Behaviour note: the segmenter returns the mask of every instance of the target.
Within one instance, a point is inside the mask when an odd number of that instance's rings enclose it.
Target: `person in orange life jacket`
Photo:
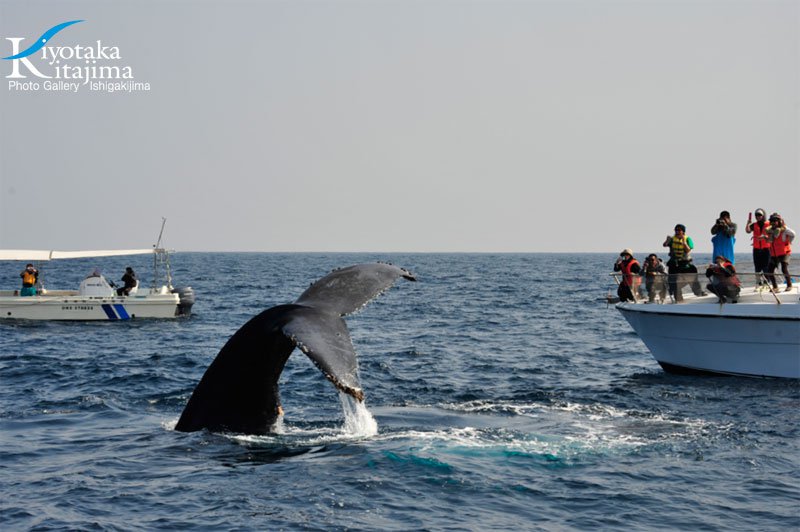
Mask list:
[[[614,271],[621,271],[623,274],[617,293],[621,301],[635,301],[634,292],[637,292],[641,280],[639,276],[641,269],[639,263],[632,255],[632,249],[626,248],[621,252],[620,257],[614,264]]]
[[[767,230],[767,234],[770,247],[770,262],[767,270],[768,274],[768,279],[772,282],[773,290],[777,291],[778,287],[774,273],[780,263],[787,285],[786,291],[792,290],[792,279],[788,268],[790,260],[791,250],[791,243],[795,237],[795,232],[787,226],[781,216],[777,213],[770,214],[770,226]]]
[[[669,278],[669,293],[674,297],[676,302],[682,302],[682,289],[685,284],[690,284],[694,295],[704,295],[697,276],[697,269],[692,263],[691,252],[694,248],[692,239],[685,234],[686,227],[682,224],[676,224],[674,236],[667,236],[662,246],[669,248],[669,259],[667,263]]]
[[[759,208],[755,210],[756,222],[751,221],[753,213],[749,213],[745,230],[748,234],[752,233],[753,261],[755,273],[766,273],[770,262],[770,244],[768,240],[767,231],[770,226],[770,224],[766,217],[764,209]],[[761,278],[756,281],[761,285]]]
[[[20,275],[22,279],[22,288],[20,292],[20,296],[36,296],[36,288],[35,286],[38,281],[39,271],[30,263],[26,265],[26,269],[21,272]]]
[[[715,257],[715,263],[710,264],[706,271],[706,275],[711,282],[706,286],[708,290],[718,296],[720,303],[724,303],[729,300],[733,303],[737,303],[740,291],[741,283],[736,275],[736,271],[732,262],[724,256],[719,255]]]
[[[711,229],[713,250],[712,257],[721,256],[730,257],[731,264],[735,262],[734,255],[735,234],[737,229],[737,224],[731,221],[730,214],[728,211],[722,211],[719,217],[714,225]]]
[[[666,280],[667,270],[662,260],[655,254],[649,254],[646,260],[644,267],[645,285],[648,296],[648,303],[653,303],[656,299],[657,294],[663,302],[666,298],[667,291]]]

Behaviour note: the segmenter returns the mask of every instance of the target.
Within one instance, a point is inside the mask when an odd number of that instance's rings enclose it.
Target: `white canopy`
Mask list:
[[[56,259],[89,258],[147,254],[152,254],[162,250],[152,248],[146,249],[108,250],[74,251],[34,250],[0,250],[0,260],[39,261],[46,261]]]

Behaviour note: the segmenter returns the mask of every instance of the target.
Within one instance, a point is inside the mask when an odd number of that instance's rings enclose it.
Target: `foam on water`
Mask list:
[[[345,418],[345,422],[343,428],[343,432],[351,437],[362,438],[375,436],[378,432],[378,426],[376,421],[367,408],[365,401],[358,401],[345,393],[339,392],[339,397]]]

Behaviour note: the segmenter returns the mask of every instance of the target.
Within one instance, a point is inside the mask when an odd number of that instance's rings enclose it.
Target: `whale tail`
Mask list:
[[[203,429],[253,434],[266,434],[278,418],[280,403],[278,380],[288,358],[295,346],[307,355],[335,387],[361,401],[365,398],[359,382],[356,354],[346,325],[342,317],[359,309],[388,288],[400,277],[416,280],[410,272],[395,266],[380,263],[353,266],[334,271],[311,285],[294,304],[273,307],[252,318],[230,338],[207,370],[194,391],[175,428],[179,431],[189,432]]]

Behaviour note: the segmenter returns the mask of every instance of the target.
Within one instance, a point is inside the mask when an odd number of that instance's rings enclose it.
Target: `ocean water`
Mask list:
[[[722,530],[797,530],[800,525],[800,384],[793,381],[665,375],[616,310],[600,301],[613,286],[607,273],[616,257],[609,254],[285,254],[181,253],[172,256],[176,286],[192,285],[199,297],[190,319],[91,323],[0,323],[0,526],[4,530],[490,530]],[[271,306],[292,301],[313,281],[334,268],[372,260],[386,260],[416,272],[419,283],[401,282],[347,321],[358,353],[365,406],[342,397],[302,353],[294,351],[281,378],[281,392],[286,415],[278,433],[266,436],[174,432],[173,427],[193,389],[225,341],[252,316]],[[57,261],[45,266],[50,288],[72,288],[96,265],[117,280],[129,263],[149,282],[148,262],[143,258]],[[21,264],[0,265],[0,288],[15,288]]]

